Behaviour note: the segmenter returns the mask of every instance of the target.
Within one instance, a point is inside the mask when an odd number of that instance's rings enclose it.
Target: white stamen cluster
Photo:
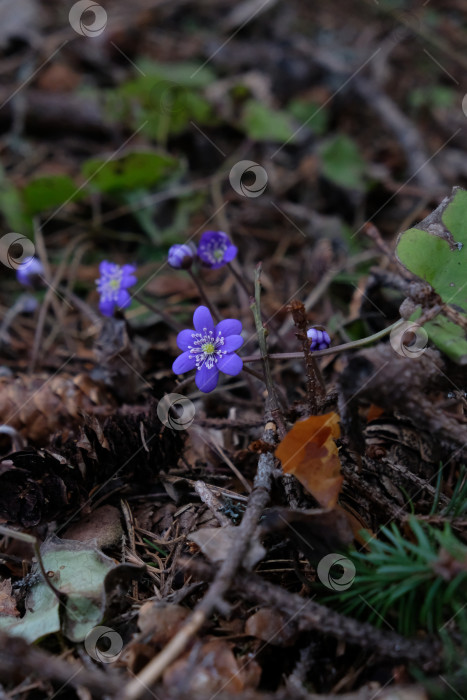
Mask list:
[[[209,262],[213,264],[217,263],[222,260],[225,252],[228,246],[227,243],[217,240],[213,240],[208,243],[202,246],[202,251],[204,255],[208,258]]]
[[[101,296],[102,301],[116,300],[121,287],[123,272],[121,268],[117,265],[113,265],[111,269],[105,271],[99,281],[98,279],[97,289]]]
[[[215,338],[212,330],[208,332],[207,328],[203,328],[203,333],[192,332],[193,345],[189,345],[190,359],[194,358],[196,362],[196,369],[198,370],[205,365],[208,369],[212,369],[223,355],[228,353],[220,348],[226,342],[220,331]]]

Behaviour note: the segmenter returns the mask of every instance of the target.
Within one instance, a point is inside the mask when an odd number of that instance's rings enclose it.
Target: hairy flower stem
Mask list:
[[[289,306],[297,332],[296,333],[297,338],[302,345],[305,362],[307,381],[307,385],[306,389],[309,408],[311,415],[318,415],[320,406],[326,394],[325,384],[316,360],[310,349],[310,341],[307,335],[307,322],[306,311],[304,305],[301,301],[293,300]]]
[[[190,268],[187,271],[197,288],[204,303],[211,312],[217,323],[221,321],[221,317],[218,310],[215,306],[209,299],[200,281]]]
[[[168,314],[164,311],[158,308],[141,296],[139,292],[134,292],[132,296],[143,305],[148,309],[157,315],[171,328],[178,333],[184,327],[176,321]]]
[[[255,300],[251,299],[250,307],[254,317],[264,374],[264,379],[268,394],[266,405],[266,411],[270,412],[277,424],[279,433],[281,438],[285,436],[286,432],[284,421],[275,390],[269,363],[266,336],[267,338],[267,331],[263,324],[261,317],[260,297],[261,295],[261,285],[260,281],[262,268],[262,263],[258,263],[255,272]]]
[[[379,332],[365,338],[343,344],[319,351],[313,351],[313,357],[320,357],[330,355],[352,349],[363,347],[386,336],[406,322],[405,319],[399,319],[397,322]],[[269,359],[276,360],[303,359],[304,355],[303,352],[294,352],[290,353],[273,353],[268,355]],[[262,355],[252,355],[242,357],[243,363],[262,361]]]

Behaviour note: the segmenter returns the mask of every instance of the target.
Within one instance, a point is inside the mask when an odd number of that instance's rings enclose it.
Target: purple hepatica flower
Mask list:
[[[168,252],[168,264],[175,269],[188,269],[191,267],[194,257],[196,254],[196,247],[191,243],[186,244],[176,244],[171,246]]]
[[[197,255],[204,265],[212,269],[217,269],[232,261],[236,256],[238,251],[237,247],[232,244],[228,236],[224,232],[218,231],[206,231],[202,236],[198,245]]]
[[[307,331],[307,337],[312,341],[310,347],[311,351],[319,350],[323,350],[329,348],[331,341],[329,334],[325,330],[321,330],[314,328],[312,328]]]
[[[172,368],[175,374],[181,374],[196,369],[195,381],[198,388],[205,393],[212,391],[218,385],[219,370],[231,376],[236,375],[240,372],[243,366],[243,361],[235,352],[243,343],[243,339],[240,334],[242,330],[242,325],[240,321],[233,319],[226,319],[215,325],[208,307],[200,306],[194,312],[193,321],[195,330],[182,330],[177,337],[177,343],[179,348],[184,351],[174,362]]]
[[[100,263],[99,269],[101,277],[96,280],[97,289],[101,296],[99,304],[99,308],[102,314],[110,317],[113,315],[115,308],[125,308],[131,304],[131,298],[127,288],[135,284],[137,280],[133,273],[136,271],[136,267],[128,264],[122,266],[106,261]]]
[[[42,264],[37,257],[31,257],[30,259],[19,266],[16,271],[17,280],[22,284],[26,286],[32,286],[36,278],[44,274],[44,269]]]

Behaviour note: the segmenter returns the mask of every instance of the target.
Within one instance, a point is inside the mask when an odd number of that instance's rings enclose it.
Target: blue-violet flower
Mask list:
[[[106,261],[101,261],[99,268],[101,277],[96,280],[97,287],[100,297],[99,308],[102,314],[109,317],[113,315],[115,308],[125,308],[129,306],[131,302],[131,296],[126,289],[137,282],[137,278],[134,274],[136,267],[132,265],[120,265]]]
[[[196,254],[196,248],[194,244],[190,243],[186,244],[175,244],[171,246],[168,252],[168,264],[175,269],[188,269],[191,267],[194,257]]]
[[[36,277],[42,276],[44,273],[43,265],[37,257],[32,257],[16,269],[17,281],[26,286],[33,286]]]
[[[232,376],[236,375],[242,370],[243,361],[235,352],[244,343],[241,335],[242,325],[240,321],[233,319],[226,319],[215,325],[208,307],[200,306],[194,312],[193,321],[195,330],[186,329],[181,331],[177,337],[177,345],[183,352],[174,362],[172,368],[175,374],[181,374],[196,369],[195,381],[198,388],[205,393],[212,391],[218,385],[219,371]]]
[[[202,236],[198,245],[197,253],[199,258],[204,265],[212,269],[217,269],[232,261],[236,256],[238,251],[237,247],[233,245],[228,236],[223,231],[206,231]]]
[[[325,330],[321,330],[314,328],[312,328],[307,331],[307,337],[312,341],[310,347],[311,351],[319,350],[323,350],[329,348],[331,341],[329,334]]]

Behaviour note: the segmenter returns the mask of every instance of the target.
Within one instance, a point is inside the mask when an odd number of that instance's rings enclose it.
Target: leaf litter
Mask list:
[[[30,281],[15,276],[17,250],[1,248],[0,327],[0,681],[8,694],[26,698],[65,695],[136,700],[148,689],[159,697],[291,698],[456,697],[466,693],[467,622],[465,613],[467,520],[465,332],[466,183],[461,84],[465,33],[457,2],[412,10],[358,0],[309,8],[301,3],[244,3],[228,14],[224,3],[190,7],[177,2],[155,6],[140,1],[130,10],[118,0],[106,4],[103,32],[91,38],[68,22],[68,8],[33,0],[1,8],[0,125],[4,135],[0,176],[2,235],[15,231],[31,240],[44,272]],[[177,332],[190,333],[194,310],[209,305],[216,322],[242,324],[242,371],[225,372],[213,392],[198,393],[190,372],[176,378],[171,369],[177,355]],[[103,261],[137,268],[129,306],[103,319],[95,283]],[[171,246],[192,243],[221,230],[237,255],[226,265],[220,248],[215,263],[170,270],[166,259]],[[311,352],[307,339],[309,329],[332,336],[331,348]],[[203,363],[215,352],[205,336]],[[230,329],[228,355],[236,355]]]

